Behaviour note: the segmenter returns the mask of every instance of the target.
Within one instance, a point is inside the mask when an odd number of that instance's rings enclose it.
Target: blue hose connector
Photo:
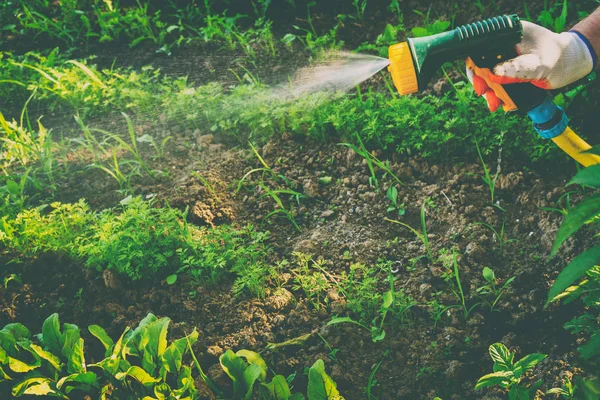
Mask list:
[[[564,110],[553,102],[550,96],[547,96],[542,104],[527,112],[528,115],[533,123],[533,127],[540,136],[545,139],[552,139],[562,134],[568,125],[568,119]]]

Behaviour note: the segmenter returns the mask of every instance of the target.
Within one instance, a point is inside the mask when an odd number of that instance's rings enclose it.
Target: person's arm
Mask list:
[[[588,41],[594,51],[594,55],[600,54],[600,6],[594,12],[574,26],[571,31],[577,32],[584,36]],[[596,63],[596,68],[598,68],[598,63]]]

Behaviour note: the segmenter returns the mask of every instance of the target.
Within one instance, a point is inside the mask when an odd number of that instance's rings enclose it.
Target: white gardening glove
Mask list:
[[[492,81],[502,84],[507,84],[521,82],[529,82],[546,90],[560,88],[572,83],[584,77],[594,69],[595,55],[590,44],[583,36],[576,32],[565,32],[558,34],[538,25],[528,22],[522,21],[524,32],[522,41],[515,46],[517,52],[519,56],[496,66],[493,71],[496,76],[489,77]]]
[[[498,65],[493,69],[493,73],[489,73],[485,76],[489,81],[500,84],[508,84],[526,82],[547,90],[563,87],[584,77],[595,68],[596,60],[596,55],[589,41],[582,35],[574,31],[558,34],[540,26],[523,20],[523,40],[514,47],[519,55]],[[485,97],[491,111],[495,111],[502,103],[483,78],[474,74],[473,70],[467,68],[467,75],[477,94]]]

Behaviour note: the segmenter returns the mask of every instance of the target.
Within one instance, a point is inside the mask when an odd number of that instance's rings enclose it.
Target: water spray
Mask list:
[[[529,116],[537,133],[544,139],[550,139],[571,157],[585,166],[600,163],[600,157],[594,154],[586,153],[591,147],[568,127],[568,119],[563,109],[555,104],[548,92],[529,83],[520,83],[501,85],[490,81],[487,77],[497,64],[517,56],[514,46],[523,38],[523,28],[518,15],[504,15],[461,26],[447,32],[420,38],[410,38],[404,42],[389,47],[389,64],[388,69],[392,76],[396,88],[401,95],[413,93],[423,90],[434,74],[445,62],[467,58],[467,66],[474,70],[475,74],[485,79],[488,85],[502,101],[505,111],[518,111]]]

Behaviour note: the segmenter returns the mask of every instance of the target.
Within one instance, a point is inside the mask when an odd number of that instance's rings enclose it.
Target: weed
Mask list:
[[[491,204],[495,205],[495,188],[496,184],[500,171],[500,163],[494,176],[491,176],[490,172],[483,158],[478,142],[475,142],[478,155],[484,170],[484,175],[481,177],[483,181],[489,188]]]
[[[449,28],[452,22],[440,20],[430,21],[430,17],[431,7],[426,14],[418,10],[414,10],[415,13],[423,17],[424,21],[424,27],[416,27],[412,28],[412,32],[414,37],[421,37],[428,36],[436,34],[443,32]]]
[[[454,281],[451,285],[451,290],[455,297],[458,299],[459,303],[458,305],[453,305],[446,307],[445,311],[451,308],[457,307],[461,309],[463,313],[465,320],[469,317],[470,313],[478,306],[482,303],[477,303],[468,308],[466,302],[466,298],[463,289],[458,267],[457,257],[456,252],[453,252],[452,257],[452,275],[448,277],[447,281],[449,281],[452,277]]]
[[[357,20],[361,21],[364,19],[364,15],[368,1],[369,0],[352,0],[352,3],[355,9],[356,15]]]
[[[388,175],[394,179],[398,184],[402,185],[402,183],[396,175],[392,172],[388,163],[387,162],[383,162],[376,157],[367,150],[361,138],[357,134],[356,138],[359,144],[359,147],[349,143],[341,143],[339,144],[350,148],[366,160],[371,176],[369,179],[370,186],[374,186],[379,190],[379,182],[375,170],[375,166],[381,169],[385,172],[384,176]]]
[[[563,379],[563,385],[559,388],[552,388],[545,392],[545,395],[554,394],[560,395],[563,399],[575,399],[575,387],[570,379],[568,377]]]
[[[557,33],[562,33],[566,25],[567,18],[568,14],[568,0],[563,0],[562,3],[558,0],[554,4],[553,6],[549,6],[549,0],[544,0],[544,8],[541,12],[538,18],[538,22],[543,26]]]
[[[488,267],[484,267],[482,274],[487,284],[476,289],[476,291],[481,299],[482,299],[484,304],[488,306],[490,311],[497,311],[495,307],[502,296],[509,287],[516,277],[514,276],[506,280],[500,288],[496,284],[497,279],[493,270]]]
[[[392,212],[396,212],[398,216],[403,216],[405,213],[405,208],[404,203],[398,205],[398,191],[395,186],[391,185],[386,192],[387,198],[390,200],[391,204],[387,209],[388,213]]]
[[[422,242],[426,249],[428,261],[431,263],[433,262],[433,256],[429,244],[426,223],[426,210],[425,208],[426,202],[424,201],[421,206],[420,218],[421,222],[421,231],[418,230],[403,222],[387,218],[384,218],[386,221],[398,224],[410,230]]]
[[[375,399],[375,398],[372,394],[372,390],[377,384],[377,380],[375,379],[375,375],[383,362],[385,359],[389,354],[389,349],[385,350],[384,354],[381,360],[372,368],[367,385],[365,392],[366,392],[367,398],[368,400]]]
[[[293,256],[295,257],[296,267],[290,271],[294,276],[293,290],[302,290],[311,305],[317,310],[321,309],[325,306],[327,291],[333,286],[323,268],[324,262],[313,260],[311,256],[294,251]]]
[[[519,241],[516,239],[511,239],[506,237],[505,230],[505,224],[503,220],[501,227],[499,231],[490,224],[484,222],[480,222],[472,223],[471,226],[476,226],[480,225],[488,229],[493,233],[494,237],[499,243],[499,250],[502,255],[506,244]]]

